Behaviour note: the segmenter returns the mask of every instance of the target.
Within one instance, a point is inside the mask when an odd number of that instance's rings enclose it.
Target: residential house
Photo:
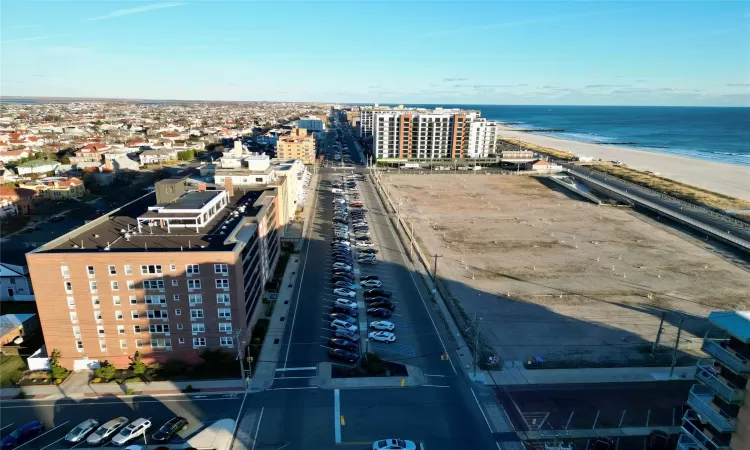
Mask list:
[[[20,214],[28,214],[33,208],[33,203],[37,196],[37,192],[33,190],[14,187],[0,186],[0,201],[4,200],[9,202],[15,204]]]
[[[543,160],[536,160],[532,161],[525,164],[525,169],[531,171],[542,173],[546,173],[559,172],[563,170],[563,167],[557,164]]]
[[[37,159],[39,160],[33,160],[27,161],[17,166],[16,168],[18,175],[23,175],[44,174],[50,172],[54,172],[56,168],[60,163],[56,161]]]
[[[75,153],[75,157],[70,157],[71,163],[76,164],[86,162],[101,162],[103,154],[110,150],[110,147],[104,144],[98,143],[89,143],[78,149]]]
[[[119,172],[125,170],[138,171],[140,168],[140,163],[132,159],[125,153],[118,152],[120,153],[109,153],[104,155],[105,161],[104,165],[105,169],[114,170],[112,171]]]
[[[39,319],[37,314],[5,314],[0,317],[0,345],[5,346],[14,342],[17,338],[31,335],[39,329]]]
[[[17,205],[9,200],[3,199],[0,202],[0,221],[8,217],[18,215],[19,211]]]
[[[16,181],[18,178],[15,172],[11,168],[3,166],[5,165],[0,161],[0,184],[12,183]]]
[[[28,266],[17,265],[0,262],[0,300],[29,301],[34,301],[34,297],[33,288],[30,282]]]
[[[28,157],[32,152],[28,149],[23,149],[21,150],[12,150],[0,151],[0,162],[7,163],[14,162]]]
[[[71,177],[48,177],[36,181],[20,184],[19,187],[26,189],[31,189],[36,191],[40,198],[57,200],[64,199],[78,198],[85,194],[85,189],[83,181],[77,178]]]
[[[175,150],[163,148],[164,149],[150,150],[146,150],[139,154],[139,157],[141,164],[152,164],[164,162],[177,159],[177,151]]]

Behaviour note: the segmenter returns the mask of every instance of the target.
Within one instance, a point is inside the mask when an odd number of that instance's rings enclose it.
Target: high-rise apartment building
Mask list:
[[[290,135],[279,136],[276,147],[277,152],[276,156],[280,159],[296,159],[301,160],[304,165],[311,165],[315,163],[316,154],[315,137],[307,135],[307,130],[302,128],[296,128],[291,131]]]
[[[372,114],[372,128],[373,152],[378,160],[397,159],[426,159],[482,157],[495,152],[496,124],[480,117],[477,111],[438,108],[433,110],[414,110],[404,109],[374,110]]]
[[[117,366],[126,366],[136,350],[153,361],[174,358],[188,360],[197,359],[204,349],[225,349],[236,354],[248,342],[250,331],[258,317],[265,284],[273,275],[280,251],[276,191],[263,189],[191,190],[181,179],[169,179],[156,183],[156,190],[27,254],[30,275],[35,288],[39,316],[47,348],[60,351],[62,365],[72,369],[82,369],[106,360]]]
[[[750,449],[750,409],[746,404],[746,399],[750,376],[750,311],[740,311],[730,312],[723,311],[710,313],[708,320],[719,329],[706,333],[701,349],[713,359],[703,359],[698,362],[696,377],[699,383],[692,387],[687,402],[690,409],[686,412],[682,420],[682,431],[677,446],[677,450],[741,450]]]

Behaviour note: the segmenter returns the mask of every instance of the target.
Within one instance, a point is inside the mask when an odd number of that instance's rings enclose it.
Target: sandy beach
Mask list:
[[[742,166],[662,154],[624,147],[593,144],[567,140],[514,130],[501,125],[501,137],[514,139],[519,138],[523,141],[576,154],[589,156],[607,161],[612,160],[619,160],[633,169],[657,172],[661,176],[702,188],[729,195],[750,201],[750,166]]]

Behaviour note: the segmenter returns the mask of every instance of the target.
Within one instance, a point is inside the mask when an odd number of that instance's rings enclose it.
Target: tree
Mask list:
[[[50,360],[50,369],[51,377],[56,380],[61,380],[67,377],[69,371],[65,368],[59,365],[60,351],[54,348],[51,353]]]
[[[179,160],[187,161],[191,161],[195,158],[195,154],[193,150],[184,150],[186,151],[181,151],[177,153],[177,156]]]
[[[94,373],[96,377],[98,377],[104,380],[109,380],[114,377],[116,372],[116,368],[107,361],[102,362],[99,368],[95,369]]]
[[[145,373],[147,368],[146,364],[142,360],[141,353],[136,351],[133,357],[130,358],[131,363],[130,367],[133,372],[139,375]]]

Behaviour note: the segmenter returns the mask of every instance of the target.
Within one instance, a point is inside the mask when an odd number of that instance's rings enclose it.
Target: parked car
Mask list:
[[[334,305],[332,309],[334,313],[339,313],[344,314],[350,317],[357,317],[358,315],[358,311],[356,308],[352,308],[347,306],[339,305]]]
[[[355,324],[357,323],[357,319],[346,314],[342,313],[338,313],[334,312],[334,313],[329,314],[329,319],[332,320],[339,320],[343,322],[345,322],[349,324]]]
[[[343,263],[333,263],[333,268],[341,268],[346,270],[350,270],[351,268],[352,267],[348,265]]]
[[[387,309],[391,311],[394,311],[396,307],[394,303],[388,300],[379,300],[381,301],[376,301],[369,303],[368,308],[383,308]]]
[[[37,437],[44,431],[44,427],[42,423],[38,421],[32,421],[20,426],[0,441],[0,448],[6,450],[14,448],[23,444],[28,441]]]
[[[382,286],[382,282],[378,280],[365,280],[360,282],[360,285],[364,287],[371,288],[378,288]]]
[[[395,342],[396,338],[395,334],[387,331],[378,331],[376,332],[370,332],[368,335],[368,339],[375,341],[380,342],[390,343]]]
[[[356,326],[343,321],[338,320],[335,320],[331,321],[330,325],[332,329],[339,329],[350,332],[355,333],[358,331],[358,327]]]
[[[343,297],[348,297],[352,298],[356,296],[356,292],[346,289],[341,288],[337,288],[333,290],[334,294],[339,295]]]
[[[377,260],[373,259],[361,259],[363,260],[358,260],[361,265],[373,265],[377,263]]]
[[[356,247],[360,248],[364,248],[373,247],[374,245],[372,242],[368,241],[357,241],[355,244]]]
[[[390,331],[394,330],[395,326],[392,322],[388,321],[374,321],[369,324],[369,327],[377,330]]]
[[[367,297],[383,297],[390,298],[392,297],[392,293],[388,291],[386,291],[380,288],[375,288],[377,289],[372,289],[364,291],[364,296]]]
[[[159,443],[163,443],[167,442],[179,432],[188,426],[188,421],[186,418],[177,416],[169,420],[162,425],[157,432],[152,435],[152,440]]]
[[[392,312],[390,310],[383,308],[371,308],[367,309],[367,314],[372,316],[384,318],[388,318],[392,316]]]
[[[371,249],[363,249],[359,250],[359,253],[368,254],[377,254],[379,250],[370,248]]]
[[[92,432],[99,426],[99,422],[94,419],[87,419],[77,425],[69,432],[65,435],[64,440],[70,443],[77,443],[83,440]]]
[[[380,281],[380,277],[376,275],[367,275],[365,276],[361,276],[360,279],[362,281],[368,281],[375,280]]]
[[[112,438],[112,443],[118,446],[122,446],[133,439],[145,434],[146,432],[151,426],[150,420],[144,418],[140,418],[133,421]]]
[[[331,358],[342,360],[352,364],[357,362],[359,356],[342,349],[330,349],[328,353]]]
[[[347,299],[341,298],[337,298],[339,299],[336,299],[334,304],[337,306],[343,306],[355,309],[358,307],[357,303],[353,301]]]
[[[110,420],[102,425],[94,432],[88,436],[86,440],[88,444],[97,446],[105,443],[130,421],[126,417],[122,416],[114,419]]]
[[[332,338],[328,341],[329,347],[338,348],[345,350],[349,352],[354,353],[358,352],[358,345],[345,339],[341,338]]]
[[[385,439],[374,442],[372,448],[374,450],[416,450],[417,446],[414,442],[408,440],[396,439]]]
[[[347,340],[355,343],[359,342],[359,334],[356,332],[349,331],[342,329],[335,329],[333,334],[334,338],[338,338]]]

